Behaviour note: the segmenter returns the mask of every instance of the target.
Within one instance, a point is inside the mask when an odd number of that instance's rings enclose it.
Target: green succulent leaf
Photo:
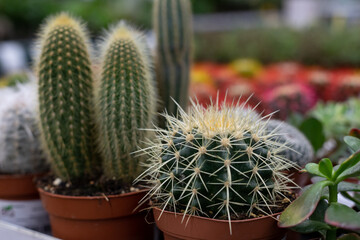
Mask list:
[[[319,163],[319,165],[318,167],[319,171],[323,174],[329,179],[333,178],[332,177],[333,172],[333,168],[331,160],[327,158],[322,159]]]
[[[318,204],[314,212],[309,218],[311,220],[317,221],[324,222],[324,218],[326,210],[327,209],[329,205],[327,201],[325,199],[321,199]]]
[[[360,173],[360,165],[358,164],[360,160],[360,151],[351,155],[348,159],[344,161],[336,171],[334,174],[333,178],[338,182],[339,182],[349,177],[356,176]]]
[[[359,231],[360,229],[360,215],[354,210],[350,208],[345,205],[338,203],[331,203],[325,214],[325,222],[333,226],[353,231]]]
[[[327,178],[326,174],[325,176],[322,172],[320,172],[319,168],[319,164],[313,163],[308,163],[305,167],[306,171],[313,175],[320,176],[320,177]]]
[[[319,231],[324,230],[330,230],[331,228],[329,225],[323,222],[313,220],[309,220],[309,219],[291,228],[291,230],[301,233],[305,234]]]
[[[346,234],[336,239],[339,240],[360,240],[360,236],[354,233],[350,233],[352,234]]]
[[[358,184],[347,182],[340,182],[338,185],[338,192],[354,191],[359,192],[360,192],[360,185]]]
[[[358,200],[355,196],[357,195],[353,196],[352,196],[347,192],[340,192],[342,196],[350,200],[351,202],[352,200],[355,204],[359,205],[360,203],[359,198]]]
[[[315,210],[322,195],[323,190],[327,185],[333,184],[329,181],[322,181],[314,184],[309,188],[299,197],[288,206],[280,216],[278,225],[281,227],[286,228],[295,226],[303,222],[312,215]]]
[[[303,121],[299,128],[309,140],[313,147],[315,151],[316,151],[321,148],[325,141],[325,137],[322,123],[317,119],[313,117],[309,118],[308,118]]]
[[[349,146],[353,153],[354,153],[360,150],[360,139],[352,136],[345,136],[344,138],[344,142]]]

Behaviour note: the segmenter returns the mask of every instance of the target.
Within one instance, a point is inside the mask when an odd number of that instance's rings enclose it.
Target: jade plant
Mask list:
[[[42,138],[52,164],[56,176],[63,181],[72,182],[80,182],[97,179],[112,180],[129,185],[139,173],[139,162],[144,159],[133,157],[130,153],[136,150],[150,135],[141,129],[150,129],[156,112],[156,92],[151,70],[152,66],[148,48],[145,39],[141,33],[123,22],[116,25],[104,36],[97,53],[99,61],[92,64],[90,55],[92,51],[89,38],[83,23],[65,13],[60,14],[48,19],[40,34],[40,43],[41,51],[37,66],[39,101],[40,126]],[[95,75],[91,70],[95,67],[100,70]],[[99,178],[102,173],[105,178]]]
[[[0,109],[0,174],[32,174],[43,173],[48,170],[48,166],[44,152],[40,143],[40,133],[36,121],[36,109],[34,105],[36,105],[36,87],[34,83],[29,83],[25,84],[17,84],[15,88],[4,88],[0,89],[1,102]]]
[[[231,220],[243,215],[250,217],[259,216],[256,214],[271,214],[273,207],[278,205],[284,198],[284,194],[292,188],[288,185],[291,181],[284,171],[296,165],[279,153],[287,148],[287,143],[278,142],[276,129],[267,132],[267,121],[264,121],[264,117],[254,118],[253,110],[242,114],[236,113],[245,109],[244,105],[229,106],[214,104],[205,108],[198,104],[193,102],[188,114],[179,107],[178,118],[164,113],[167,123],[167,130],[157,129],[157,140],[151,141],[148,147],[140,150],[138,154],[148,154],[150,157],[147,169],[136,181],[146,181],[152,188],[147,196],[153,200],[154,206],[166,210],[185,213],[182,219],[186,216],[198,215],[213,218],[228,219],[231,234]]]
[[[188,105],[188,96],[190,73],[192,50],[192,40],[193,36],[192,27],[192,19],[191,4],[190,0],[154,0],[154,29],[157,41],[156,56],[156,72],[160,96],[162,101],[161,106],[166,109],[169,114],[175,115],[177,112],[178,105],[174,103],[173,98],[185,110]]]
[[[105,176],[110,179],[120,179],[131,183],[139,173],[139,163],[142,158],[136,158],[130,153],[138,149],[136,148],[142,145],[142,141],[149,137],[149,132],[141,130],[147,129],[152,127],[156,110],[156,98],[155,85],[150,68],[151,62],[148,48],[143,35],[138,31],[129,26],[125,22],[121,22],[111,30],[105,39],[101,44],[101,75],[98,88],[96,86],[96,103],[97,109],[96,113],[99,131],[98,141],[103,159],[103,167]]]
[[[295,201],[290,204],[280,216],[279,223],[279,227],[291,228],[296,231],[303,233],[319,232],[328,240],[335,240],[339,229],[343,230],[360,233],[360,222],[359,213],[347,206],[338,202],[338,195],[339,193],[357,203],[360,203],[347,192],[351,191],[360,192],[360,185],[346,181],[347,179],[360,176],[360,139],[348,135],[344,140],[348,145],[353,153],[349,158],[340,164],[334,167],[331,161],[327,158],[322,159],[319,164],[313,163],[306,164],[305,171],[317,177],[318,181],[308,187]]]

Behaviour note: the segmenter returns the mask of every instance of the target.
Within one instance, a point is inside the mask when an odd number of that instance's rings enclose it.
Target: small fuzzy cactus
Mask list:
[[[141,129],[147,129],[152,127],[156,111],[156,93],[155,89],[156,85],[153,79],[151,68],[152,66],[149,55],[149,50],[143,35],[128,25],[124,22],[120,22],[117,26],[112,29],[105,38],[101,45],[101,75],[99,85],[96,89],[96,95],[97,116],[99,128],[99,140],[100,150],[103,156],[103,167],[105,176],[110,179],[118,179],[128,182],[132,182],[139,173],[139,162],[141,159],[130,154],[147,139],[149,133]]]
[[[213,218],[228,219],[231,233],[231,219],[243,214],[253,217],[257,211],[266,214],[271,214],[271,208],[277,205],[281,195],[290,189],[288,183],[292,181],[284,174],[284,170],[294,167],[294,163],[283,157],[281,153],[286,149],[287,142],[283,143],[273,140],[277,135],[273,132],[267,132],[267,122],[250,112],[242,111],[245,105],[228,107],[224,104],[220,106],[216,104],[204,108],[200,105],[194,103],[188,114],[180,108],[179,119],[165,114],[168,124],[167,131],[159,129],[157,135],[158,141],[150,144],[148,148],[141,150],[151,156],[149,167],[138,179],[149,182],[153,186],[148,195],[153,201],[155,205],[163,209],[170,209],[175,212],[180,211],[190,215],[199,215]]]
[[[4,88],[0,90],[1,101],[0,110],[0,173],[7,174],[28,174],[45,173],[48,169],[48,165],[40,143],[40,135],[36,120],[36,113],[35,109],[36,101],[36,85],[32,83],[21,85],[16,85],[16,88]]]
[[[275,133],[278,135],[273,139],[280,143],[286,143],[289,148],[285,149],[281,152],[279,154],[292,161],[297,165],[303,167],[314,159],[314,151],[312,146],[309,141],[299,130],[287,123],[277,120],[269,120],[267,124],[266,128],[269,133]]]
[[[170,114],[176,115],[178,106],[171,99],[175,99],[182,108],[186,109],[188,105],[188,97],[190,73],[192,49],[192,40],[193,36],[192,29],[192,19],[191,4],[189,0],[155,0],[154,5],[154,28],[157,40],[156,61],[156,73],[162,102],[162,106]]]
[[[42,29],[39,42],[41,51],[36,70],[39,79],[38,83],[39,101],[40,124],[42,136],[55,173],[63,180],[83,179],[95,175],[98,168],[98,160],[94,151],[95,147],[94,126],[92,118],[93,83],[88,43],[89,39],[82,23],[65,13],[53,17],[49,17]]]

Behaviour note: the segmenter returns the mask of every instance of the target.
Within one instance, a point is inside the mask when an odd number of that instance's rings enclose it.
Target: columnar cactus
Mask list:
[[[149,147],[142,150],[151,156],[150,163],[147,169],[138,179],[148,181],[154,185],[149,194],[156,206],[176,211],[181,211],[190,215],[200,215],[215,218],[228,219],[231,233],[231,218],[241,213],[252,217],[256,212],[271,213],[271,207],[276,205],[280,195],[290,188],[286,185],[291,181],[283,172],[287,169],[294,167],[294,163],[285,158],[280,154],[286,147],[286,143],[280,143],[274,139],[276,133],[267,131],[267,122],[260,118],[255,118],[250,112],[246,115],[235,113],[245,106],[230,107],[214,105],[206,109],[195,103],[188,114],[180,109],[180,119],[167,115],[168,129],[164,130],[160,129],[157,135],[158,141],[151,143]]]
[[[104,173],[107,178],[118,179],[128,182],[132,182],[139,172],[139,161],[142,159],[129,154],[138,149],[137,146],[142,144],[146,139],[149,133],[141,129],[150,129],[156,112],[156,104],[155,83],[151,71],[151,63],[149,55],[149,50],[143,35],[129,26],[124,22],[120,22],[116,27],[112,29],[103,42],[101,48],[102,52],[101,61],[101,80],[96,88],[96,98],[97,114],[99,129],[99,139],[100,149],[104,160],[103,165]]]
[[[189,0],[155,0],[154,5],[154,28],[157,40],[156,61],[156,74],[163,106],[169,114],[177,114],[177,105],[173,102],[171,98],[175,99],[182,108],[186,110],[188,103],[188,93],[191,61],[192,49],[192,19],[191,4]]]
[[[38,89],[39,93],[40,123],[42,136],[56,174],[64,180],[70,180],[84,178],[94,175],[97,169],[97,164],[94,152],[94,127],[92,119],[92,98],[93,84],[88,43],[89,39],[82,23],[67,14],[63,13],[47,20],[40,34],[40,41],[41,52],[37,67],[37,73],[39,80],[39,85]]]
[[[40,135],[36,120],[35,106],[36,101],[35,92],[36,87],[32,82],[24,85],[17,85],[17,89],[9,88],[0,89],[1,102],[0,109],[0,173],[11,174],[42,173],[48,171],[48,165],[40,143]]]

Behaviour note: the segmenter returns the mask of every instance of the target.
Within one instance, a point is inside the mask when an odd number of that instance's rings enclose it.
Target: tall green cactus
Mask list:
[[[173,98],[182,108],[186,110],[188,103],[188,93],[191,61],[193,32],[192,31],[192,19],[191,4],[189,0],[155,0],[154,5],[154,28],[157,40],[156,61],[156,69],[157,77],[162,103],[162,107],[166,109],[169,114],[175,115],[177,112],[177,106],[171,98]]]
[[[181,211],[190,215],[199,215],[215,218],[228,219],[231,233],[231,218],[241,213],[251,216],[258,212],[270,214],[273,207],[281,203],[280,196],[291,188],[287,184],[292,181],[284,174],[284,170],[295,166],[295,164],[282,156],[281,152],[286,148],[287,143],[279,143],[276,138],[276,133],[267,131],[267,122],[261,119],[254,118],[251,111],[246,114],[234,114],[239,108],[220,106],[210,106],[206,109],[195,103],[188,114],[180,108],[180,117],[177,118],[167,115],[168,129],[158,131],[158,139],[142,150],[151,156],[148,168],[139,178],[154,185],[148,196],[154,200],[154,204],[163,209],[171,208],[175,211]]]
[[[96,99],[98,126],[99,124],[99,139],[100,149],[104,160],[103,165],[104,173],[107,178],[124,180],[126,182],[130,182],[136,177],[139,172],[139,162],[141,159],[130,154],[137,149],[137,145],[142,145],[146,139],[148,132],[141,130],[150,128],[156,112],[156,103],[155,84],[150,70],[151,66],[148,47],[142,34],[126,24],[125,22],[120,22],[116,27],[112,29],[103,42],[101,48],[101,80],[95,94]]]
[[[48,19],[42,29],[39,42],[41,48],[41,52],[37,67],[37,74],[39,78],[39,90],[40,125],[43,139],[51,160],[53,168],[58,176],[64,180],[82,179],[94,175],[97,169],[97,164],[94,152],[94,127],[92,119],[92,108],[93,84],[88,42],[89,39],[82,23],[67,14],[63,13]]]

